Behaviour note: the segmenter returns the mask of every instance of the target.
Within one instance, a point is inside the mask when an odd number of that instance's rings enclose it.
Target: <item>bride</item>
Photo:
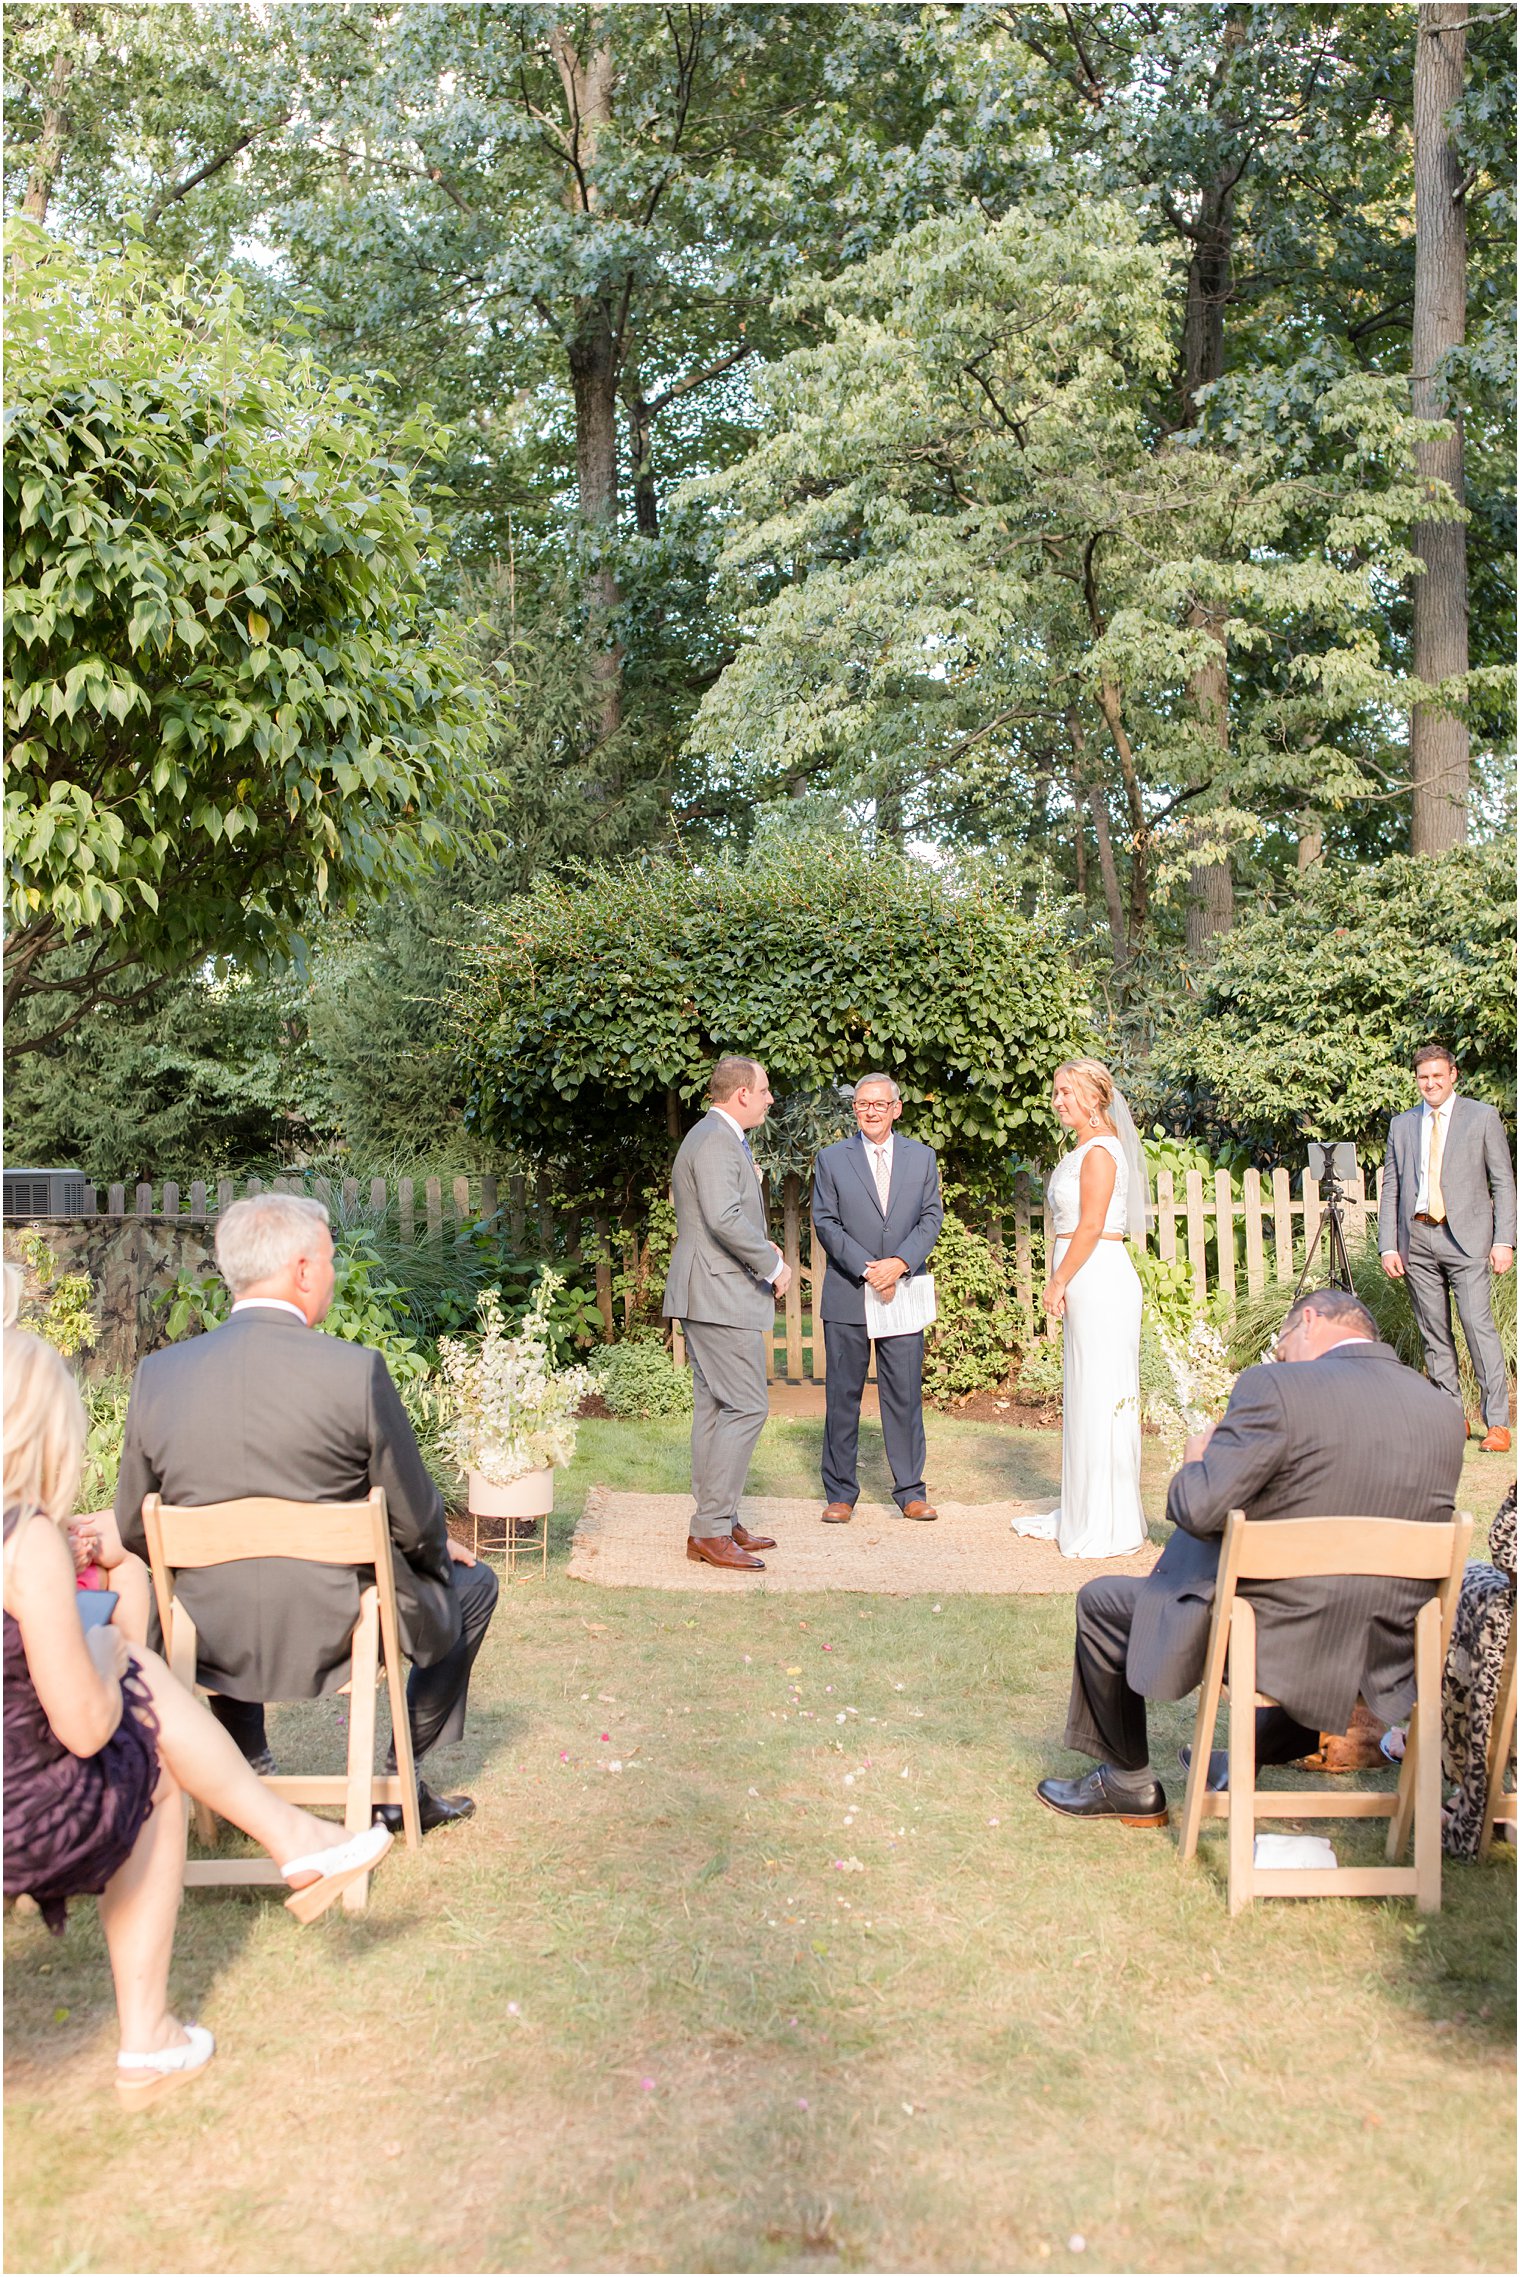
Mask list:
[[[1064,1320],[1062,1498],[1057,1510],[1012,1520],[1015,1532],[1055,1539],[1063,1555],[1077,1559],[1130,1555],[1148,1540],[1140,1493],[1139,1342],[1142,1290],[1125,1238],[1145,1239],[1144,1165],[1133,1120],[1105,1065],[1082,1058],[1056,1068],[1051,1101],[1057,1118],[1076,1142],[1053,1170],[1047,1189],[1055,1236],[1052,1269],[1042,1297],[1046,1314]]]

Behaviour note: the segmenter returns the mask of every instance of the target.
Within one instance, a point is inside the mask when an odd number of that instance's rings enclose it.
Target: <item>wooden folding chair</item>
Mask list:
[[[1236,1915],[1259,1896],[1414,1896],[1419,1912],[1439,1912],[1441,1883],[1441,1683],[1473,1522],[1465,1511],[1447,1525],[1384,1518],[1338,1517],[1247,1522],[1243,1511],[1232,1510],[1226,1523],[1183,1813],[1179,1855],[1193,1857],[1204,1816],[1228,1819],[1229,1911]],[[1433,1591],[1414,1623],[1417,1697],[1396,1794],[1295,1789],[1261,1791],[1256,1784],[1254,1707],[1280,1704],[1257,1690],[1255,1608],[1237,1591],[1240,1581],[1342,1576],[1402,1578],[1431,1582]],[[1254,1864],[1255,1827],[1261,1818],[1390,1818],[1384,1867],[1261,1869]],[[1207,1788],[1208,1766],[1227,1665],[1231,1702],[1228,1792],[1212,1793]],[[1413,1818],[1414,1865],[1399,1866]]]
[[[375,1804],[400,1804],[408,1848],[420,1848],[421,1831],[410,1727],[406,1707],[390,1538],[384,1491],[376,1487],[363,1503],[308,1504],[269,1498],[249,1498],[200,1507],[169,1507],[154,1493],[144,1499],[143,1516],[152,1578],[170,1669],[190,1689],[196,1682],[198,1636],[193,1619],[174,1591],[174,1574],[252,1558],[275,1557],[317,1564],[372,1568],[376,1579],[363,1588],[351,1645],[348,1763],[345,1775],[270,1775],[264,1783],[297,1805],[344,1803],[344,1825],[351,1834],[368,1827]],[[184,1879],[189,1887],[281,1883],[277,1862],[269,1860],[187,1860]],[[398,1768],[395,1775],[377,1774],[373,1766],[382,1641]],[[216,1843],[216,1816],[198,1800],[192,1808],[198,1838],[209,1847]],[[341,1900],[346,1910],[361,1911],[367,1900],[368,1876],[349,1886]]]
[[[1486,1798],[1478,1852],[1480,1862],[1488,1858],[1493,1842],[1497,1820],[1517,1814],[1516,1795],[1506,1792],[1504,1782],[1515,1737],[1517,1698],[1516,1612],[1515,1579],[1510,1576],[1510,1626],[1494,1708],[1486,1762]]]

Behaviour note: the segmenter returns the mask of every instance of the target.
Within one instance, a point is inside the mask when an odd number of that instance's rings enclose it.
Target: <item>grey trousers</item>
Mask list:
[[[683,1325],[693,1381],[694,1409],[691,1443],[694,1510],[689,1529],[692,1537],[730,1536],[755,1445],[769,1415],[763,1330],[686,1320]]]
[[[829,1320],[824,1323],[826,1362],[826,1414],[821,1476],[827,1502],[855,1504],[859,1494],[857,1465],[861,1401],[869,1366],[870,1342],[864,1324]],[[885,1450],[894,1480],[894,1498],[899,1506],[925,1499],[926,1445],[922,1406],[923,1333],[880,1339],[876,1346],[878,1398]]]
[[[1461,1398],[1458,1361],[1451,1320],[1451,1300],[1453,1296],[1481,1391],[1484,1421],[1490,1427],[1508,1428],[1510,1419],[1507,1377],[1502,1345],[1492,1312],[1490,1266],[1486,1253],[1474,1259],[1461,1250],[1445,1225],[1434,1226],[1412,1222],[1406,1263],[1406,1283],[1424,1347],[1428,1380],[1455,1399]]]

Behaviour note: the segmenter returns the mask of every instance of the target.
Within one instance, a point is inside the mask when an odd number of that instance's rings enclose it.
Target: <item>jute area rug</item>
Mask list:
[[[750,1575],[721,1573],[686,1558],[685,1546],[692,1505],[690,1495],[654,1495],[592,1487],[574,1537],[569,1568],[571,1577],[603,1585],[732,1593],[736,1590],[811,1591],[839,1590],[889,1595],[933,1593],[1002,1594],[1071,1594],[1096,1573],[1148,1574],[1160,1550],[1152,1541],[1128,1558],[1078,1561],[1063,1558],[1053,1542],[1027,1539],[1010,1532],[1010,1518],[1031,1505],[1002,1501],[974,1505],[940,1502],[937,1522],[905,1521],[893,1505],[858,1504],[850,1525],[823,1525],[818,1499],[745,1498],[741,1520],[751,1532],[774,1535],[778,1547],[765,1553],[766,1571]]]

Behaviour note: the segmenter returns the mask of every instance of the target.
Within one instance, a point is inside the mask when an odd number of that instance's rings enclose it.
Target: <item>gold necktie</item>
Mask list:
[[[1441,1182],[1442,1146],[1443,1123],[1440,1114],[1432,1115],[1427,1184],[1427,1214],[1439,1222],[1444,1222],[1446,1215]]]

